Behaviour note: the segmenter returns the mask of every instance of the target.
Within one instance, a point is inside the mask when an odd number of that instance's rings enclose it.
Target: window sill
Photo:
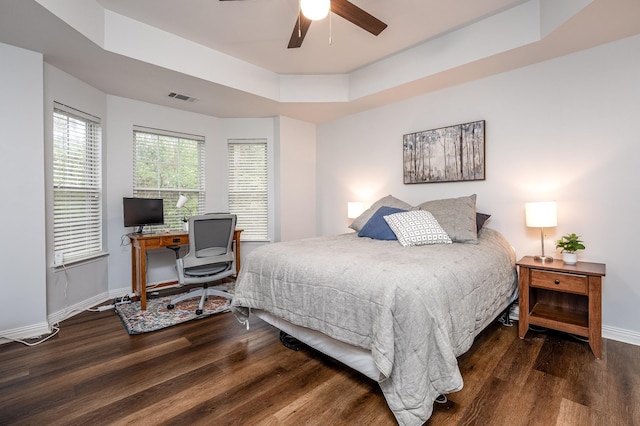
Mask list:
[[[102,252],[100,253],[84,257],[74,258],[66,261],[61,264],[51,264],[50,267],[55,270],[65,269],[68,267],[74,267],[93,262],[108,256],[110,254],[107,252]]]

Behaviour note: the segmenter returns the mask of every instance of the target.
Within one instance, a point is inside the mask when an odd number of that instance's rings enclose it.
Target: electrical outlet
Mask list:
[[[61,251],[56,251],[54,254],[54,265],[63,265],[64,261],[64,253]]]

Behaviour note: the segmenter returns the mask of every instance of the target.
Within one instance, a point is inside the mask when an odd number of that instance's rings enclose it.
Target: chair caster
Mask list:
[[[198,309],[195,311],[196,315],[201,315],[203,314],[203,310],[199,309]]]
[[[174,309],[175,305],[174,307],[174,304],[168,304],[167,307],[167,309],[171,310]]]

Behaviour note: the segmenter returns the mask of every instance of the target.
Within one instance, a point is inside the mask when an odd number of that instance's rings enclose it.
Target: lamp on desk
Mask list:
[[[553,258],[549,256],[545,256],[544,249],[544,227],[557,227],[557,211],[556,202],[527,202],[525,205],[526,227],[539,227],[541,234],[541,243],[542,251],[541,255],[533,257],[535,258],[533,259],[541,262],[552,262]]]
[[[176,205],[176,208],[180,209],[185,208],[189,214],[190,217],[192,214],[189,208],[185,206],[189,199],[185,196],[184,195],[180,195],[178,201]],[[188,216],[183,216],[182,221],[186,223],[188,223]],[[185,227],[187,226],[186,224]]]

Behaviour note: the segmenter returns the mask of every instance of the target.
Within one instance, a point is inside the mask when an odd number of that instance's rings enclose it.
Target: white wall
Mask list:
[[[3,199],[13,199],[20,209],[3,209],[3,222],[26,225],[6,228],[12,244],[1,249],[5,275],[0,291],[1,300],[10,301],[0,315],[0,334],[16,338],[30,337],[48,331],[49,325],[90,306],[130,291],[131,281],[130,247],[122,219],[122,197],[132,195],[133,162],[132,153],[133,125],[201,135],[205,137],[206,211],[228,211],[227,186],[227,139],[264,138],[269,144],[270,180],[270,198],[280,200],[280,190],[274,183],[282,163],[274,158],[275,144],[282,142],[287,160],[301,154],[303,160],[285,168],[285,187],[293,192],[291,198],[304,201],[304,218],[296,218],[290,213],[281,230],[288,236],[313,236],[315,232],[315,126],[295,120],[274,118],[240,119],[222,119],[108,95],[64,72],[43,62],[42,55],[0,43],[1,62],[12,66],[0,69],[0,79],[6,99],[1,116],[4,135],[1,153],[5,163],[1,169]],[[52,166],[52,114],[54,100],[101,118],[103,129],[104,239],[107,256],[61,268],[53,268]],[[174,253],[168,250],[157,250],[150,254],[148,276],[150,284],[176,279]],[[270,234],[274,240],[276,218],[274,200],[270,214]],[[243,243],[243,257],[261,243]],[[298,181],[289,176],[300,173]],[[306,184],[313,188],[308,191],[303,190]],[[279,134],[275,136],[276,120]]]
[[[227,141],[231,139],[247,139],[258,138],[267,140],[270,163],[274,171],[270,177],[270,197],[277,198],[281,190],[275,187],[273,179],[279,166],[274,160],[274,118],[238,119],[221,119],[114,96],[107,96],[108,124],[107,163],[107,220],[109,243],[109,294],[116,295],[130,291],[131,273],[131,249],[126,234],[132,230],[123,227],[122,210],[122,197],[132,195],[133,164],[132,151],[132,130],[135,125],[205,136],[206,211],[228,211],[228,174]],[[158,249],[149,254],[148,284],[152,285],[176,279],[174,253],[166,249]],[[288,134],[298,134],[288,128],[297,129],[309,124],[290,120],[283,126]],[[243,258],[253,249],[263,243],[243,242],[241,253]],[[274,235],[275,224],[277,220],[273,206],[270,212],[270,235]],[[298,137],[300,143],[309,145],[303,138]],[[315,170],[308,167],[307,176]],[[315,162],[315,157],[310,157],[309,161]],[[302,136],[309,137],[308,132]]]
[[[278,118],[276,134],[278,138],[277,155],[279,165],[276,169],[277,173],[277,185],[279,198],[276,202],[277,207],[276,215],[278,219],[279,227],[276,236],[276,241],[286,241],[316,236],[316,125],[282,116]]]
[[[348,117],[318,127],[318,215],[320,234],[347,232],[346,205],[348,201],[360,200],[371,203],[382,196],[392,194],[414,205],[429,199],[478,194],[478,210],[493,215],[487,225],[501,231],[512,242],[519,256],[540,253],[539,230],[526,228],[524,222],[525,201],[554,200],[558,202],[558,227],[547,231],[547,252],[553,252],[553,240],[568,232],[575,232],[582,236],[588,249],[579,255],[582,260],[606,263],[607,271],[603,286],[603,335],[640,344],[640,316],[636,314],[640,301],[640,264],[635,258],[640,229],[636,225],[640,212],[640,180],[635,174],[640,156],[640,144],[637,124],[640,104],[640,37],[636,36],[592,49]],[[404,185],[402,181],[402,134],[482,119],[486,121],[486,181]]]
[[[107,96],[108,132],[106,163],[106,169],[108,184],[106,189],[109,263],[109,289],[111,294],[131,292],[131,248],[126,234],[133,230],[123,226],[122,205],[122,198],[133,194],[133,129],[134,125],[204,136],[205,140],[206,211],[223,211],[226,207],[226,144],[220,139],[220,119],[213,117],[184,111],[114,96]],[[178,279],[175,270],[175,255],[170,249],[159,249],[149,253],[148,283],[152,284]]]
[[[604,333],[640,343],[640,320],[634,311],[640,303],[639,268],[633,257],[640,232],[634,225],[640,211],[639,180],[632,174],[640,151],[635,123],[640,105],[640,36],[373,110],[319,126],[316,133],[313,125],[285,118],[219,119],[102,94],[93,88],[42,63],[42,55],[0,43],[0,59],[12,67],[0,67],[0,82],[6,96],[1,117],[3,129],[1,183],[3,198],[19,200],[19,223],[29,225],[6,228],[11,243],[0,254],[6,272],[0,287],[1,301],[11,301],[0,314],[0,335],[15,329],[37,331],[47,327],[46,317],[83,297],[100,297],[106,279],[109,294],[130,289],[130,247],[120,245],[127,230],[122,226],[121,196],[131,195],[133,124],[203,134],[207,140],[207,211],[226,210],[226,140],[230,138],[266,138],[272,146],[270,157],[274,171],[272,190],[278,211],[271,211],[273,236],[287,239],[314,233],[306,226],[313,221],[307,210],[298,210],[299,200],[315,203],[319,234],[347,233],[346,202],[357,200],[369,202],[390,193],[416,205],[422,200],[478,193],[478,209],[493,215],[488,225],[506,234],[520,256],[539,252],[539,233],[524,226],[524,201],[556,199],[559,206],[559,227],[548,231],[547,245],[567,231],[582,235],[588,247],[581,259],[607,263],[607,275],[604,281]],[[46,285],[48,271],[45,205],[46,197],[45,148],[50,101],[60,96],[98,116],[105,114],[106,231],[108,271],[100,262],[66,283],[57,275]],[[487,180],[478,182],[402,185],[402,134],[480,119],[487,120]],[[168,251],[160,261],[168,268],[150,271],[152,281],[172,272],[172,253]],[[15,210],[3,209],[4,223],[16,223]],[[290,177],[312,168],[316,155],[317,176],[306,172],[298,182]],[[304,188],[316,179],[316,186],[307,193]]]
[[[106,95],[102,92],[66,73],[45,63],[44,72],[44,158],[46,206],[47,242],[46,247],[47,265],[53,265],[53,174],[52,170],[53,142],[53,102],[58,102],[101,119],[103,131],[102,137],[103,159],[108,134],[105,130],[106,112]],[[104,256],[85,262],[68,265],[64,268],[47,267],[47,310],[50,321],[56,322],[74,313],[76,309],[83,309],[108,298],[107,271],[108,258]],[[107,247],[106,224],[103,224],[103,245]],[[107,183],[103,167],[103,186]],[[106,200],[103,200],[103,209],[106,205]]]
[[[2,267],[2,277],[0,281],[0,298],[2,305],[0,312],[0,335],[13,335],[15,330],[29,329],[32,335],[48,331],[46,320],[46,290],[44,192],[45,188],[43,143],[43,59],[41,54],[0,43],[0,88],[4,98],[0,106],[0,125],[3,137],[0,141],[0,192],[2,200],[0,219],[3,224],[3,236],[5,243],[0,246],[0,263]]]

